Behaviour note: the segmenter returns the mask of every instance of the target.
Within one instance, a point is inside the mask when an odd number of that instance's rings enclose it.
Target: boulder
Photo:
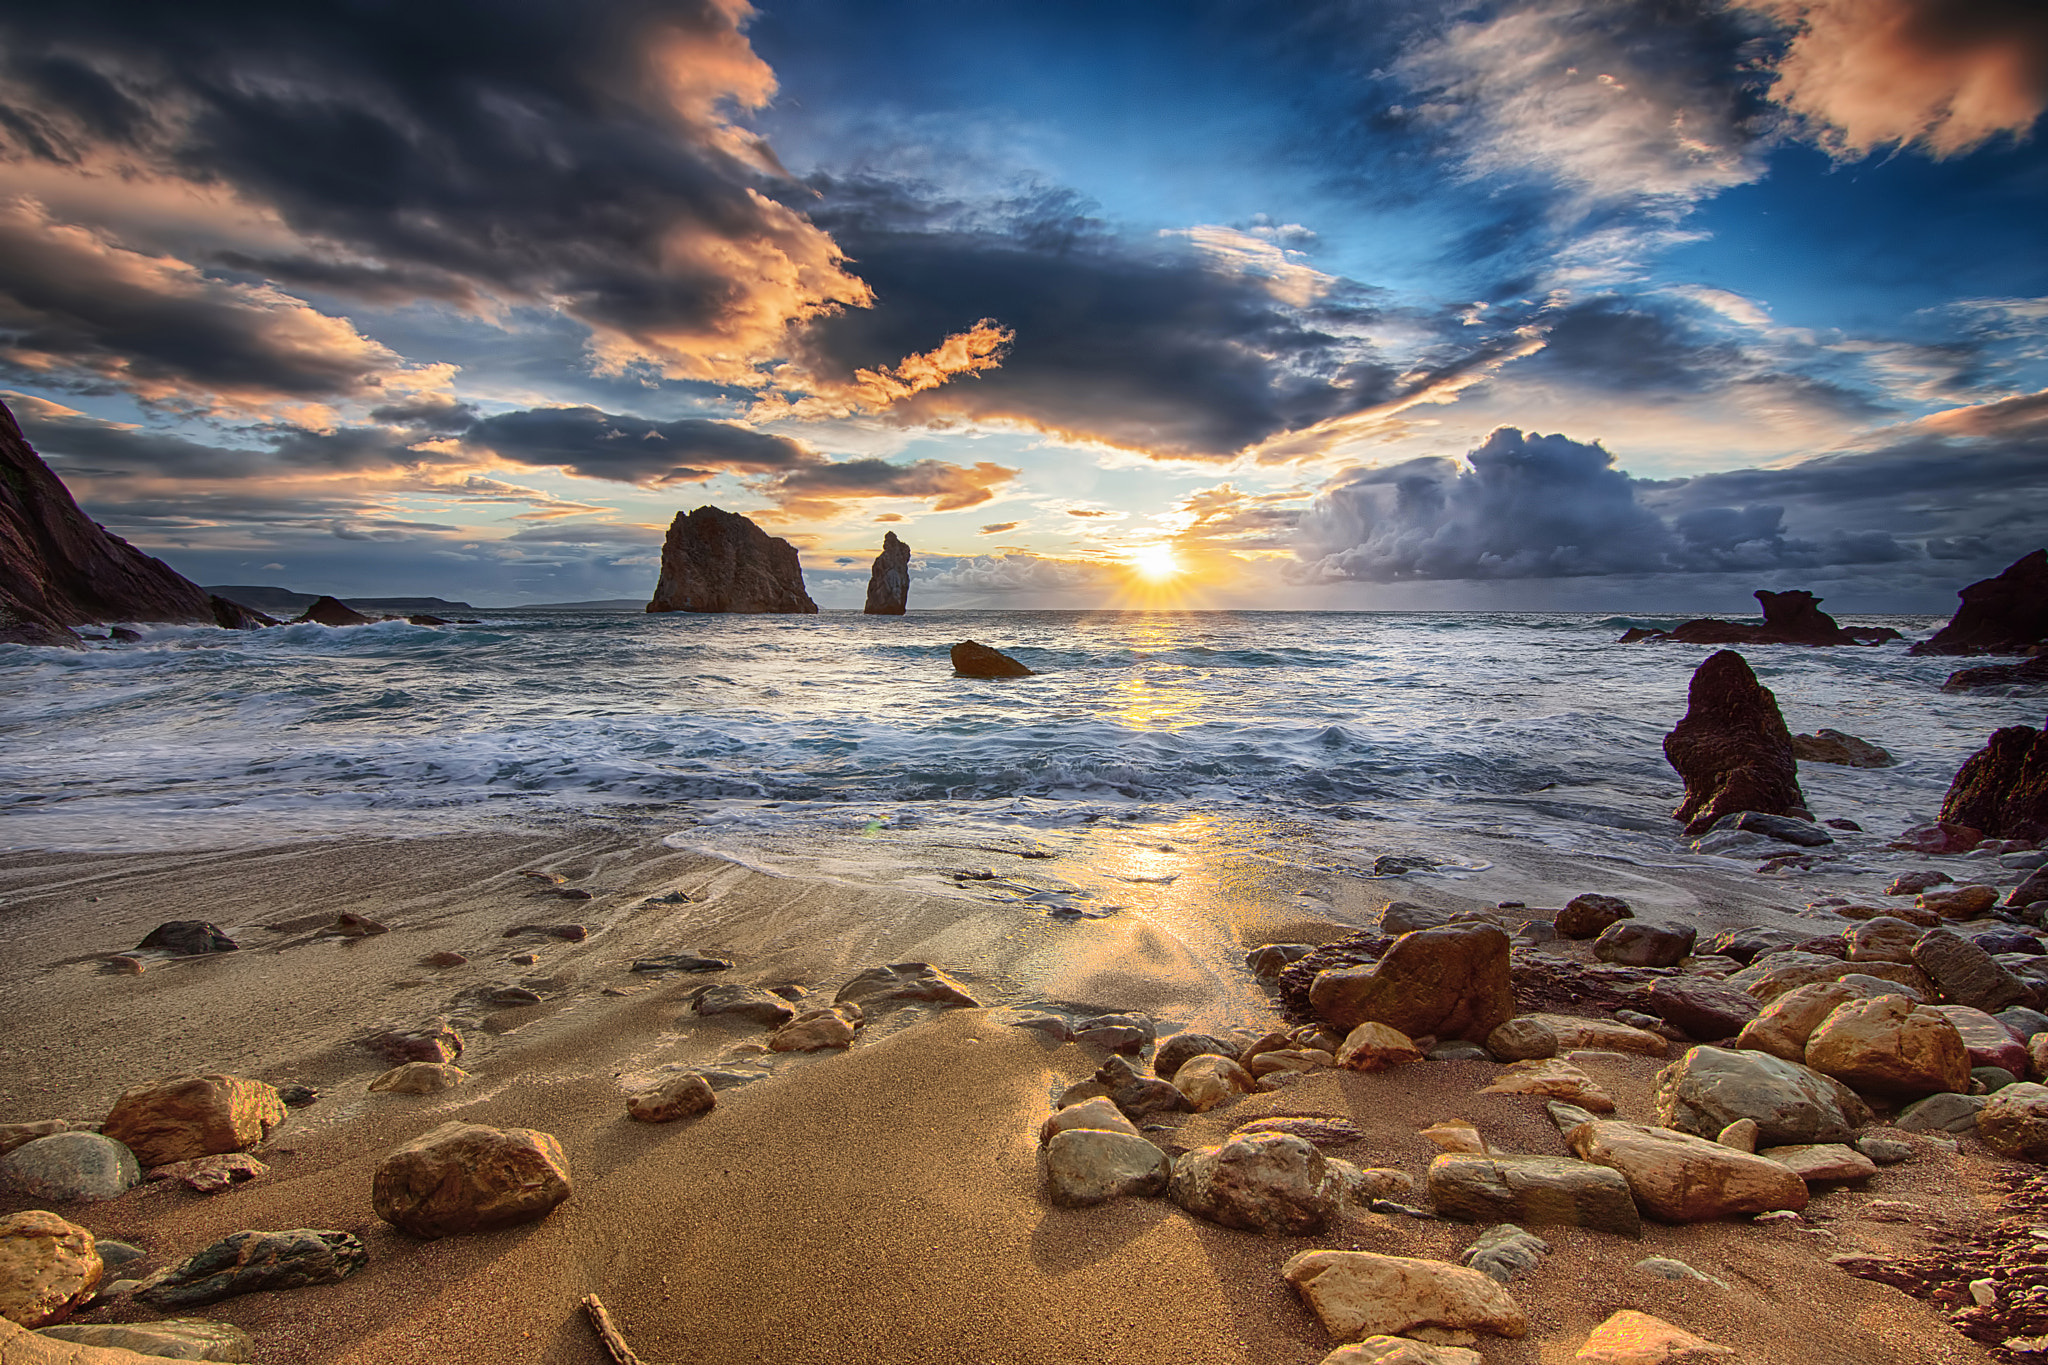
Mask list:
[[[1283,1264],[1282,1272],[1335,1340],[1347,1341],[1384,1334],[1403,1334],[1422,1327],[1477,1331],[1518,1338],[1527,1332],[1527,1318],[1503,1286],[1481,1272],[1445,1262],[1357,1251],[1311,1250],[1296,1254]]]
[[[315,623],[330,627],[348,627],[372,624],[375,619],[353,609],[331,596],[319,596],[300,616],[293,619],[293,624]]]
[[[1043,1148],[1042,1160],[1048,1199],[1064,1207],[1080,1207],[1098,1204],[1119,1196],[1155,1196],[1166,1190],[1173,1166],[1165,1151],[1136,1134],[1104,1129],[1075,1127],[1056,1132]]]
[[[645,611],[652,613],[674,612],[815,614],[818,608],[806,592],[797,549],[787,541],[769,536],[747,517],[704,505],[686,514],[678,512],[665,536],[657,585]]]
[[[1809,1184],[1861,1180],[1876,1174],[1876,1164],[1862,1153],[1847,1145],[1836,1143],[1820,1143],[1763,1147],[1756,1154],[1787,1167]]]
[[[724,983],[703,988],[691,1002],[691,1012],[702,1017],[731,1016],[768,1027],[779,1027],[795,1017],[797,1010],[788,1000],[759,987]]]
[[[685,1071],[668,1076],[656,1084],[629,1097],[626,1106],[629,1117],[639,1122],[666,1123],[708,1112],[716,1106],[716,1094],[706,1077],[699,1073]]]
[[[1424,1056],[1407,1035],[1383,1023],[1366,1022],[1351,1030],[1334,1056],[1336,1064],[1347,1069],[1370,1072],[1388,1070],[1397,1066],[1421,1062]]]
[[[124,1144],[92,1132],[63,1132],[29,1141],[0,1158],[0,1193],[34,1203],[98,1202],[115,1198],[141,1182],[141,1170],[135,1157]]]
[[[411,1061],[452,1062],[463,1052],[463,1040],[454,1029],[444,1024],[417,1030],[393,1030],[371,1035],[364,1043],[394,1065]]]
[[[1405,1337],[1377,1333],[1351,1345],[1343,1346],[1323,1357],[1319,1365],[1485,1365],[1479,1352],[1459,1347],[1433,1344]]]
[[[1700,1365],[1714,1357],[1735,1355],[1735,1351],[1636,1310],[1619,1310],[1599,1325],[1572,1359],[1592,1365]]]
[[[150,1169],[145,1177],[149,1182],[175,1181],[199,1193],[212,1194],[265,1175],[270,1170],[266,1164],[244,1153],[226,1153],[197,1158]]]
[[[1182,1033],[1171,1037],[1159,1044],[1153,1059],[1153,1070],[1159,1078],[1171,1080],[1182,1065],[1196,1056],[1212,1055],[1239,1061],[1241,1049],[1236,1043],[1211,1035],[1199,1033]]]
[[[1934,987],[1919,966],[1878,962],[1849,963],[1835,957],[1785,950],[1759,959],[1755,964],[1727,978],[1727,984],[1738,987],[1767,1004],[1786,992],[1803,986],[1842,979],[1853,975],[1880,978],[1908,988],[1920,998],[1933,998]]]
[[[1795,734],[1792,738],[1794,757],[1800,761],[1863,768],[1882,768],[1896,765],[1897,759],[1878,745],[1833,729],[1823,728],[1811,735]]]
[[[1506,1021],[1489,1034],[1485,1046],[1494,1058],[1506,1062],[1543,1059],[1555,1056],[1561,1049],[1560,1040],[1543,1019],[1536,1016],[1519,1016]]]
[[[391,1151],[378,1165],[373,1181],[372,1206],[379,1217],[414,1236],[428,1239],[488,1231],[542,1218],[570,1196],[572,1187],[562,1148],[551,1135],[531,1129],[503,1129],[453,1122],[441,1125]]]
[[[1429,1036],[1481,1041],[1515,1013],[1510,976],[1510,941],[1504,930],[1487,923],[1467,923],[1413,932],[1396,939],[1383,958],[1374,966],[1330,969],[1316,974],[1309,997],[1318,1018],[1348,1031],[1368,1021],[1384,1023],[1410,1037]]]
[[[107,1352],[133,1353],[133,1358],[223,1362],[255,1362],[255,1344],[246,1332],[229,1323],[197,1318],[180,1318],[134,1323],[69,1323],[41,1330],[38,1336]],[[102,1365],[97,1359],[85,1356],[77,1365]],[[12,1365],[12,1355],[5,1356]]]
[[[864,609],[865,615],[905,615],[910,584],[910,547],[891,531],[885,533],[882,549],[873,562]]]
[[[963,676],[982,678],[1011,678],[1033,676],[1035,671],[1005,653],[970,639],[953,645],[950,652],[952,665],[956,673]]]
[[[1125,1118],[1110,1099],[1103,1097],[1088,1100],[1060,1109],[1045,1120],[1040,1129],[1039,1140],[1042,1146],[1058,1133],[1072,1129],[1088,1129],[1123,1133],[1133,1136],[1140,1136],[1138,1129]]]
[[[139,1302],[158,1309],[178,1309],[202,1306],[250,1292],[283,1290],[341,1281],[367,1264],[367,1250],[358,1238],[344,1231],[301,1228],[274,1232],[238,1231],[142,1281],[133,1296]]]
[[[1888,962],[1904,964],[1912,962],[1912,949],[1924,932],[1920,927],[1893,916],[1877,916],[1850,927],[1844,935],[1848,945],[1848,960],[1854,962]]]
[[[1750,1120],[1757,1124],[1757,1143],[1766,1146],[1841,1142],[1870,1121],[1870,1110],[1846,1085],[1799,1064],[1759,1051],[1734,1051],[1704,1046],[1691,1049],[1679,1061],[1659,1072],[1655,1096],[1657,1122],[1678,1131],[1712,1139],[1737,1121]]]
[[[1560,1059],[1518,1061],[1503,1069],[1493,1082],[1481,1090],[1482,1094],[1520,1094],[1552,1097],[1597,1113],[1613,1113],[1616,1107],[1614,1099],[1591,1076],[1575,1065]]]
[[[1941,808],[1940,821],[1972,827],[1988,838],[2035,840],[2048,839],[2048,732],[2022,725],[1995,730],[1985,748],[1970,757],[1959,769]]]
[[[104,1268],[91,1232],[48,1211],[31,1210],[0,1217],[0,1318],[30,1329],[58,1323],[92,1299],[100,1283]]]
[[[1667,759],[1686,782],[1685,798],[1674,813],[1689,835],[1699,835],[1724,815],[1751,810],[1772,814],[1810,816],[1798,784],[1790,737],[1772,693],[1761,685],[1740,653],[1722,649],[1702,663],[1690,683],[1688,712],[1663,742]]]
[[[246,1150],[258,1144],[286,1118],[287,1110],[274,1086],[242,1077],[211,1074],[183,1075],[128,1090],[121,1095],[101,1126],[102,1134],[128,1147],[142,1166],[157,1166],[216,1153]]]
[[[860,1005],[849,1002],[826,1008],[805,1010],[775,1031],[768,1041],[769,1049],[778,1052],[801,1052],[850,1047],[864,1024],[864,1015]]]
[[[212,922],[197,920],[178,920],[162,923],[148,933],[137,945],[136,951],[159,950],[185,956],[234,952],[239,948],[238,943]]]
[[[1974,1131],[1978,1114],[1989,1101],[1989,1097],[1947,1092],[1933,1095],[1903,1107],[1894,1122],[1898,1128],[1906,1132],[1967,1134]]]
[[[436,1094],[459,1085],[468,1079],[469,1073],[451,1063],[409,1062],[382,1073],[371,1081],[368,1088],[371,1092],[416,1095]]]
[[[1997,890],[1991,886],[1978,884],[1958,886],[1950,889],[1924,891],[1915,901],[1918,908],[1941,919],[1964,920],[1974,919],[1990,911],[1997,903]]]
[[[1597,1120],[1574,1127],[1565,1139],[1573,1152],[1583,1160],[1614,1168],[1626,1178],[1638,1208],[1653,1217],[1671,1223],[1701,1222],[1736,1214],[1751,1214],[1780,1209],[1803,1210],[1809,1197],[1804,1181],[1781,1164],[1692,1135],[1613,1120]]]
[[[1259,1233],[1300,1236],[1321,1232],[1336,1208],[1337,1192],[1321,1152],[1304,1138],[1281,1132],[1236,1133],[1220,1145],[1187,1152],[1175,1164],[1168,1193],[1173,1202],[1191,1213],[1221,1225]]]
[[[1624,966],[1661,968],[1676,966],[1690,953],[1696,940],[1697,930],[1689,926],[1667,926],[1639,920],[1617,922],[1602,932],[1594,942],[1594,953],[1599,960]]]
[[[1899,996],[1883,996],[1845,1003],[1834,1010],[1808,1039],[1805,1064],[1860,1091],[1895,1099],[1916,1099],[1935,1092],[1968,1090],[1969,1060],[1963,1041],[1950,1021],[1930,1006],[1917,1006]]]
[[[1567,1224],[1632,1237],[1640,1234],[1640,1219],[1625,1178],[1617,1171],[1576,1160],[1542,1156],[1509,1156],[1447,1152],[1432,1160],[1426,1180],[1432,1205],[1440,1216],[1475,1223]]]
[[[1567,1051],[1587,1049],[1620,1052],[1660,1058],[1669,1054],[1669,1042],[1660,1035],[1617,1021],[1547,1013],[1523,1016],[1541,1023],[1558,1041],[1561,1050]]]
[[[1912,826],[1887,846],[1894,850],[1912,852],[1930,856],[1967,853],[1984,840],[1980,830],[1964,825],[1941,822]]]
[[[867,969],[846,982],[835,995],[835,1003],[857,1002],[865,1011],[892,1004],[928,1003],[949,1007],[978,1007],[979,1003],[958,980],[927,962],[901,962]]]
[[[1595,937],[1618,921],[1633,918],[1632,908],[1622,898],[1592,893],[1575,896],[1558,914],[1553,922],[1557,933],[1564,938],[1581,940]]]
[[[1647,991],[1650,1010],[1694,1039],[1712,1041],[1732,1037],[1761,1012],[1760,1002],[1744,991],[1721,982],[1693,976],[1665,977],[1652,982]]]
[[[1256,1088],[1257,1080],[1235,1061],[1223,1056],[1203,1055],[1191,1059],[1179,1069],[1173,1083],[1186,1099],[1191,1112],[1202,1113],[1249,1093]]]
[[[2017,1005],[2035,1004],[2036,992],[1977,945],[1947,929],[1932,929],[1923,934],[1911,951],[1915,962],[1928,976],[1948,1003],[1965,1005],[1990,1014]]]
[[[1912,645],[1908,653],[1919,655],[2021,654],[2048,640],[2048,551],[2037,550],[2016,561],[1996,577],[1971,584],[1958,592],[1962,603],[1952,619],[1930,639]]]
[[[1933,1007],[1952,1023],[1963,1042],[1972,1068],[1987,1067],[2001,1068],[2017,1077],[2027,1076],[2029,1069],[2029,1051],[2000,1020],[1981,1010],[1969,1006],[1946,1005]]]
[[[1990,1097],[1976,1115],[1976,1135],[1994,1151],[2009,1158],[2034,1162],[2048,1162],[2048,1086],[2030,1082],[2022,1082],[2003,1087]]]

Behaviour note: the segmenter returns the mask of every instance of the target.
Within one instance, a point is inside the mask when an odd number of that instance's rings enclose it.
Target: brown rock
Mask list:
[[[1630,1237],[1640,1234],[1640,1219],[1624,1176],[1610,1168],[1558,1157],[1496,1155],[1448,1152],[1433,1159],[1426,1178],[1432,1206],[1440,1216],[1476,1223],[1567,1224]]]
[[[1779,1209],[1803,1210],[1809,1198],[1805,1184],[1792,1171],[1775,1162],[1692,1135],[1613,1120],[1597,1120],[1576,1126],[1565,1139],[1580,1159],[1615,1168],[1626,1178],[1639,1209],[1665,1222],[1688,1223]]]
[[[881,551],[873,562],[864,609],[865,615],[905,615],[910,584],[909,568],[912,549],[890,530],[885,536]]]
[[[1727,979],[1729,984],[1739,987],[1766,1004],[1788,991],[1805,985],[1838,980],[1850,975],[1864,975],[1894,981],[1909,988],[1924,998],[1933,998],[1934,985],[1918,966],[1880,962],[1851,963],[1820,955],[1788,952],[1773,954]]]
[[[1949,883],[1951,879],[1947,873],[1933,870],[1919,870],[1898,875],[1886,888],[1885,894],[1891,896],[1915,895],[1933,886]]]
[[[1567,1051],[1590,1049],[1661,1058],[1669,1054],[1669,1041],[1657,1034],[1615,1021],[1549,1013],[1522,1016],[1540,1023],[1558,1040],[1560,1050]]]
[[[816,614],[817,606],[806,592],[797,549],[786,540],[770,537],[747,517],[705,505],[686,514],[678,512],[665,537],[658,583],[646,610],[650,613],[675,612]]]
[[[379,1218],[416,1236],[428,1239],[487,1231],[541,1218],[571,1195],[571,1183],[563,1151],[553,1136],[531,1129],[502,1129],[452,1122],[437,1127],[389,1153],[375,1170],[372,1205]]]
[[[1743,811],[1811,818],[1798,783],[1790,736],[1771,691],[1761,685],[1740,653],[1724,649],[1709,657],[1696,671],[1690,686],[1688,712],[1664,741],[1665,756],[1686,782],[1686,796],[1674,813],[1689,835],[1700,833],[1722,816]]]
[[[1562,1048],[1561,1041],[1542,1016],[1525,1015],[1506,1020],[1489,1035],[1484,1045],[1496,1059],[1503,1061],[1538,1060],[1555,1056]]]
[[[1947,929],[1933,929],[1923,934],[1912,950],[1915,963],[1924,970],[1947,1002],[1968,1006],[1993,1014],[2017,1004],[2032,1005],[2036,993],[1982,948]]]
[[[1506,1067],[1493,1082],[1481,1090],[1481,1094],[1516,1094],[1545,1096],[1579,1106],[1594,1113],[1613,1113],[1616,1107],[1615,1099],[1586,1072],[1569,1062],[1556,1058],[1516,1062]]]
[[[70,1131],[73,1126],[68,1120],[55,1119],[11,1124],[0,1124],[0,1157],[25,1144],[40,1138]]]
[[[1992,1150],[2008,1158],[2037,1162],[2048,1162],[2048,1088],[2028,1081],[2004,1087],[1993,1094],[1977,1115],[1976,1134]]]
[[[1786,1145],[1762,1148],[1757,1154],[1787,1167],[1809,1184],[1839,1182],[1865,1179],[1877,1173],[1876,1163],[1847,1145],[1832,1143]]]
[[[1921,936],[1921,928],[1893,916],[1880,916],[1865,921],[1848,930],[1845,936],[1849,946],[1848,959],[1853,962],[1877,962],[1912,963],[1912,949]]]
[[[929,1003],[952,1007],[978,1008],[979,1002],[952,976],[926,962],[902,962],[866,969],[844,984],[835,995],[835,1003],[857,1002],[863,1009],[872,1009],[880,1005],[903,1003]]]
[[[127,1146],[143,1166],[159,1166],[217,1153],[245,1150],[259,1143],[286,1118],[287,1111],[276,1089],[262,1082],[225,1075],[186,1075],[128,1090],[118,1100],[102,1125],[102,1134]]]
[[[1111,1100],[1104,1098],[1094,1098],[1062,1108],[1045,1120],[1040,1129],[1039,1140],[1041,1145],[1048,1143],[1057,1133],[1071,1129],[1083,1129],[1118,1132],[1133,1136],[1141,1136],[1137,1127],[1124,1117]]]
[[[1190,1059],[1176,1073],[1173,1083],[1185,1097],[1192,1112],[1205,1112],[1253,1091],[1257,1079],[1230,1058],[1206,1053]]]
[[[371,1037],[366,1044],[394,1065],[410,1061],[437,1062],[452,1062],[462,1054],[463,1040],[453,1028],[441,1025],[416,1031],[388,1031]]]
[[[2020,654],[2048,639],[2048,551],[2037,550],[2014,562],[1998,576],[1971,584],[1958,592],[1961,604],[1951,621],[1928,640],[1909,647],[1910,655]]]
[[[1432,1328],[1476,1330],[1513,1338],[1526,1334],[1527,1318],[1503,1286],[1479,1271],[1443,1262],[1354,1251],[1312,1250],[1296,1254],[1283,1265],[1282,1276],[1295,1287],[1332,1337],[1339,1341]]]
[[[1980,1009],[1957,1005],[1934,1006],[1955,1027],[1965,1046],[1971,1067],[1999,1067],[2021,1080],[2028,1076],[2029,1057],[2028,1050],[2001,1021]]]
[[[1732,1350],[1636,1310],[1620,1310],[1603,1322],[1590,1336],[1573,1359],[1591,1365],[1701,1365],[1713,1358],[1737,1354]]]
[[[422,964],[431,968],[443,970],[465,965],[469,960],[464,954],[451,951],[441,951],[430,955],[422,960]]]
[[[244,1153],[226,1153],[208,1156],[157,1167],[147,1172],[146,1179],[151,1182],[176,1181],[199,1193],[216,1193],[236,1184],[248,1182],[268,1174],[269,1166]]]
[[[1359,1025],[1349,1033],[1335,1057],[1336,1064],[1347,1069],[1370,1072],[1388,1070],[1398,1066],[1421,1062],[1424,1056],[1407,1035],[1383,1023],[1369,1022]]]
[[[781,1052],[809,1051],[850,1047],[865,1020],[858,1004],[846,1003],[827,1008],[803,1011],[774,1032],[767,1043],[771,1050]]]
[[[1980,916],[1994,908],[1998,899],[1996,889],[1987,885],[1967,885],[1945,890],[1929,890],[1921,893],[1917,900],[1918,908],[1947,919],[1967,920]]]
[[[1588,893],[1573,898],[1556,916],[1554,926],[1558,934],[1568,939],[1581,940],[1595,937],[1617,921],[1633,918],[1633,911],[1627,902],[1617,897]]]
[[[1967,1092],[1970,1080],[1967,1050],[1952,1024],[1935,1009],[1915,1005],[1896,995],[1842,1004],[1815,1030],[1807,1045],[1805,1064],[1864,1092],[1899,1099],[1916,1099],[1935,1092]]]
[[[951,650],[951,662],[956,673],[963,676],[986,678],[1008,678],[1034,676],[1034,671],[1015,659],[993,648],[972,640],[967,640],[954,645]]]
[[[1863,768],[1880,768],[1896,765],[1896,758],[1879,746],[1836,730],[1824,728],[1812,735],[1799,734],[1792,737],[1794,757],[1800,761]]]
[[[0,1317],[29,1329],[60,1322],[93,1298],[102,1277],[103,1265],[90,1232],[50,1212],[33,1210],[0,1217]]]
[[[1665,977],[1652,982],[1647,991],[1651,1011],[1697,1040],[1713,1041],[1733,1036],[1760,1013],[1760,1003],[1748,993],[1720,982],[1692,976]]]
[[[1398,938],[1375,966],[1325,970],[1316,976],[1309,995],[1318,1017],[1348,1031],[1367,1021],[1382,1022],[1413,1038],[1425,1035],[1481,1041],[1515,1013],[1510,977],[1510,942],[1506,932],[1490,924],[1468,923],[1411,932]]]
[[[2048,733],[2028,726],[2010,726],[1994,732],[1985,748],[1967,760],[1958,771],[1939,814],[1943,822],[1973,827],[1989,838],[2037,840],[2048,838]]]
[[[468,1073],[450,1063],[409,1062],[387,1071],[372,1080],[368,1088],[371,1092],[416,1095],[434,1094],[450,1089],[468,1079]]]
[[[1190,1151],[1175,1163],[1168,1194],[1172,1201],[1193,1214],[1225,1226],[1261,1233],[1300,1236],[1321,1232],[1337,1207],[1337,1191],[1322,1153],[1311,1142],[1291,1134],[1270,1131],[1235,1134],[1219,1146]]]
[[[322,595],[292,623],[315,623],[337,628],[373,624],[373,618],[356,611],[332,596]]]
[[[1734,1045],[1739,1050],[1761,1051],[1784,1060],[1804,1064],[1807,1041],[1815,1029],[1840,1005],[1866,997],[1852,986],[1835,981],[1813,983],[1784,992],[1767,1004],[1757,1019],[1742,1028]]]
[[[716,1106],[716,1094],[706,1078],[697,1072],[681,1072],[668,1077],[656,1084],[629,1097],[626,1110],[633,1120],[652,1123],[665,1123],[708,1112]]]

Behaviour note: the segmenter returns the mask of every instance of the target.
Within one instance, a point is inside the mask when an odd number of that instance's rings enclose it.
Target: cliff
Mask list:
[[[818,609],[805,590],[797,550],[785,540],[769,536],[745,516],[708,506],[676,515],[664,542],[658,583],[645,611],[650,613],[678,611],[702,612],[815,614]]]

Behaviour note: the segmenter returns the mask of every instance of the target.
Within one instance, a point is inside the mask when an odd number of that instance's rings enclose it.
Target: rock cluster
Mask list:
[[[1755,644],[1786,644],[1816,646],[1875,645],[1902,638],[1896,630],[1887,627],[1843,628],[1832,617],[1818,609],[1821,599],[1804,590],[1777,592],[1759,590],[1755,592],[1765,618],[1760,626],[1702,617],[1683,623],[1667,632],[1634,628],[1625,633],[1620,642],[1665,641],[1707,645]]]

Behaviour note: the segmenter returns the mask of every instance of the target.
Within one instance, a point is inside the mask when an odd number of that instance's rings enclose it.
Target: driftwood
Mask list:
[[[616,1327],[599,1297],[593,1293],[583,1298],[582,1305],[602,1344],[616,1365],[644,1365]]]

